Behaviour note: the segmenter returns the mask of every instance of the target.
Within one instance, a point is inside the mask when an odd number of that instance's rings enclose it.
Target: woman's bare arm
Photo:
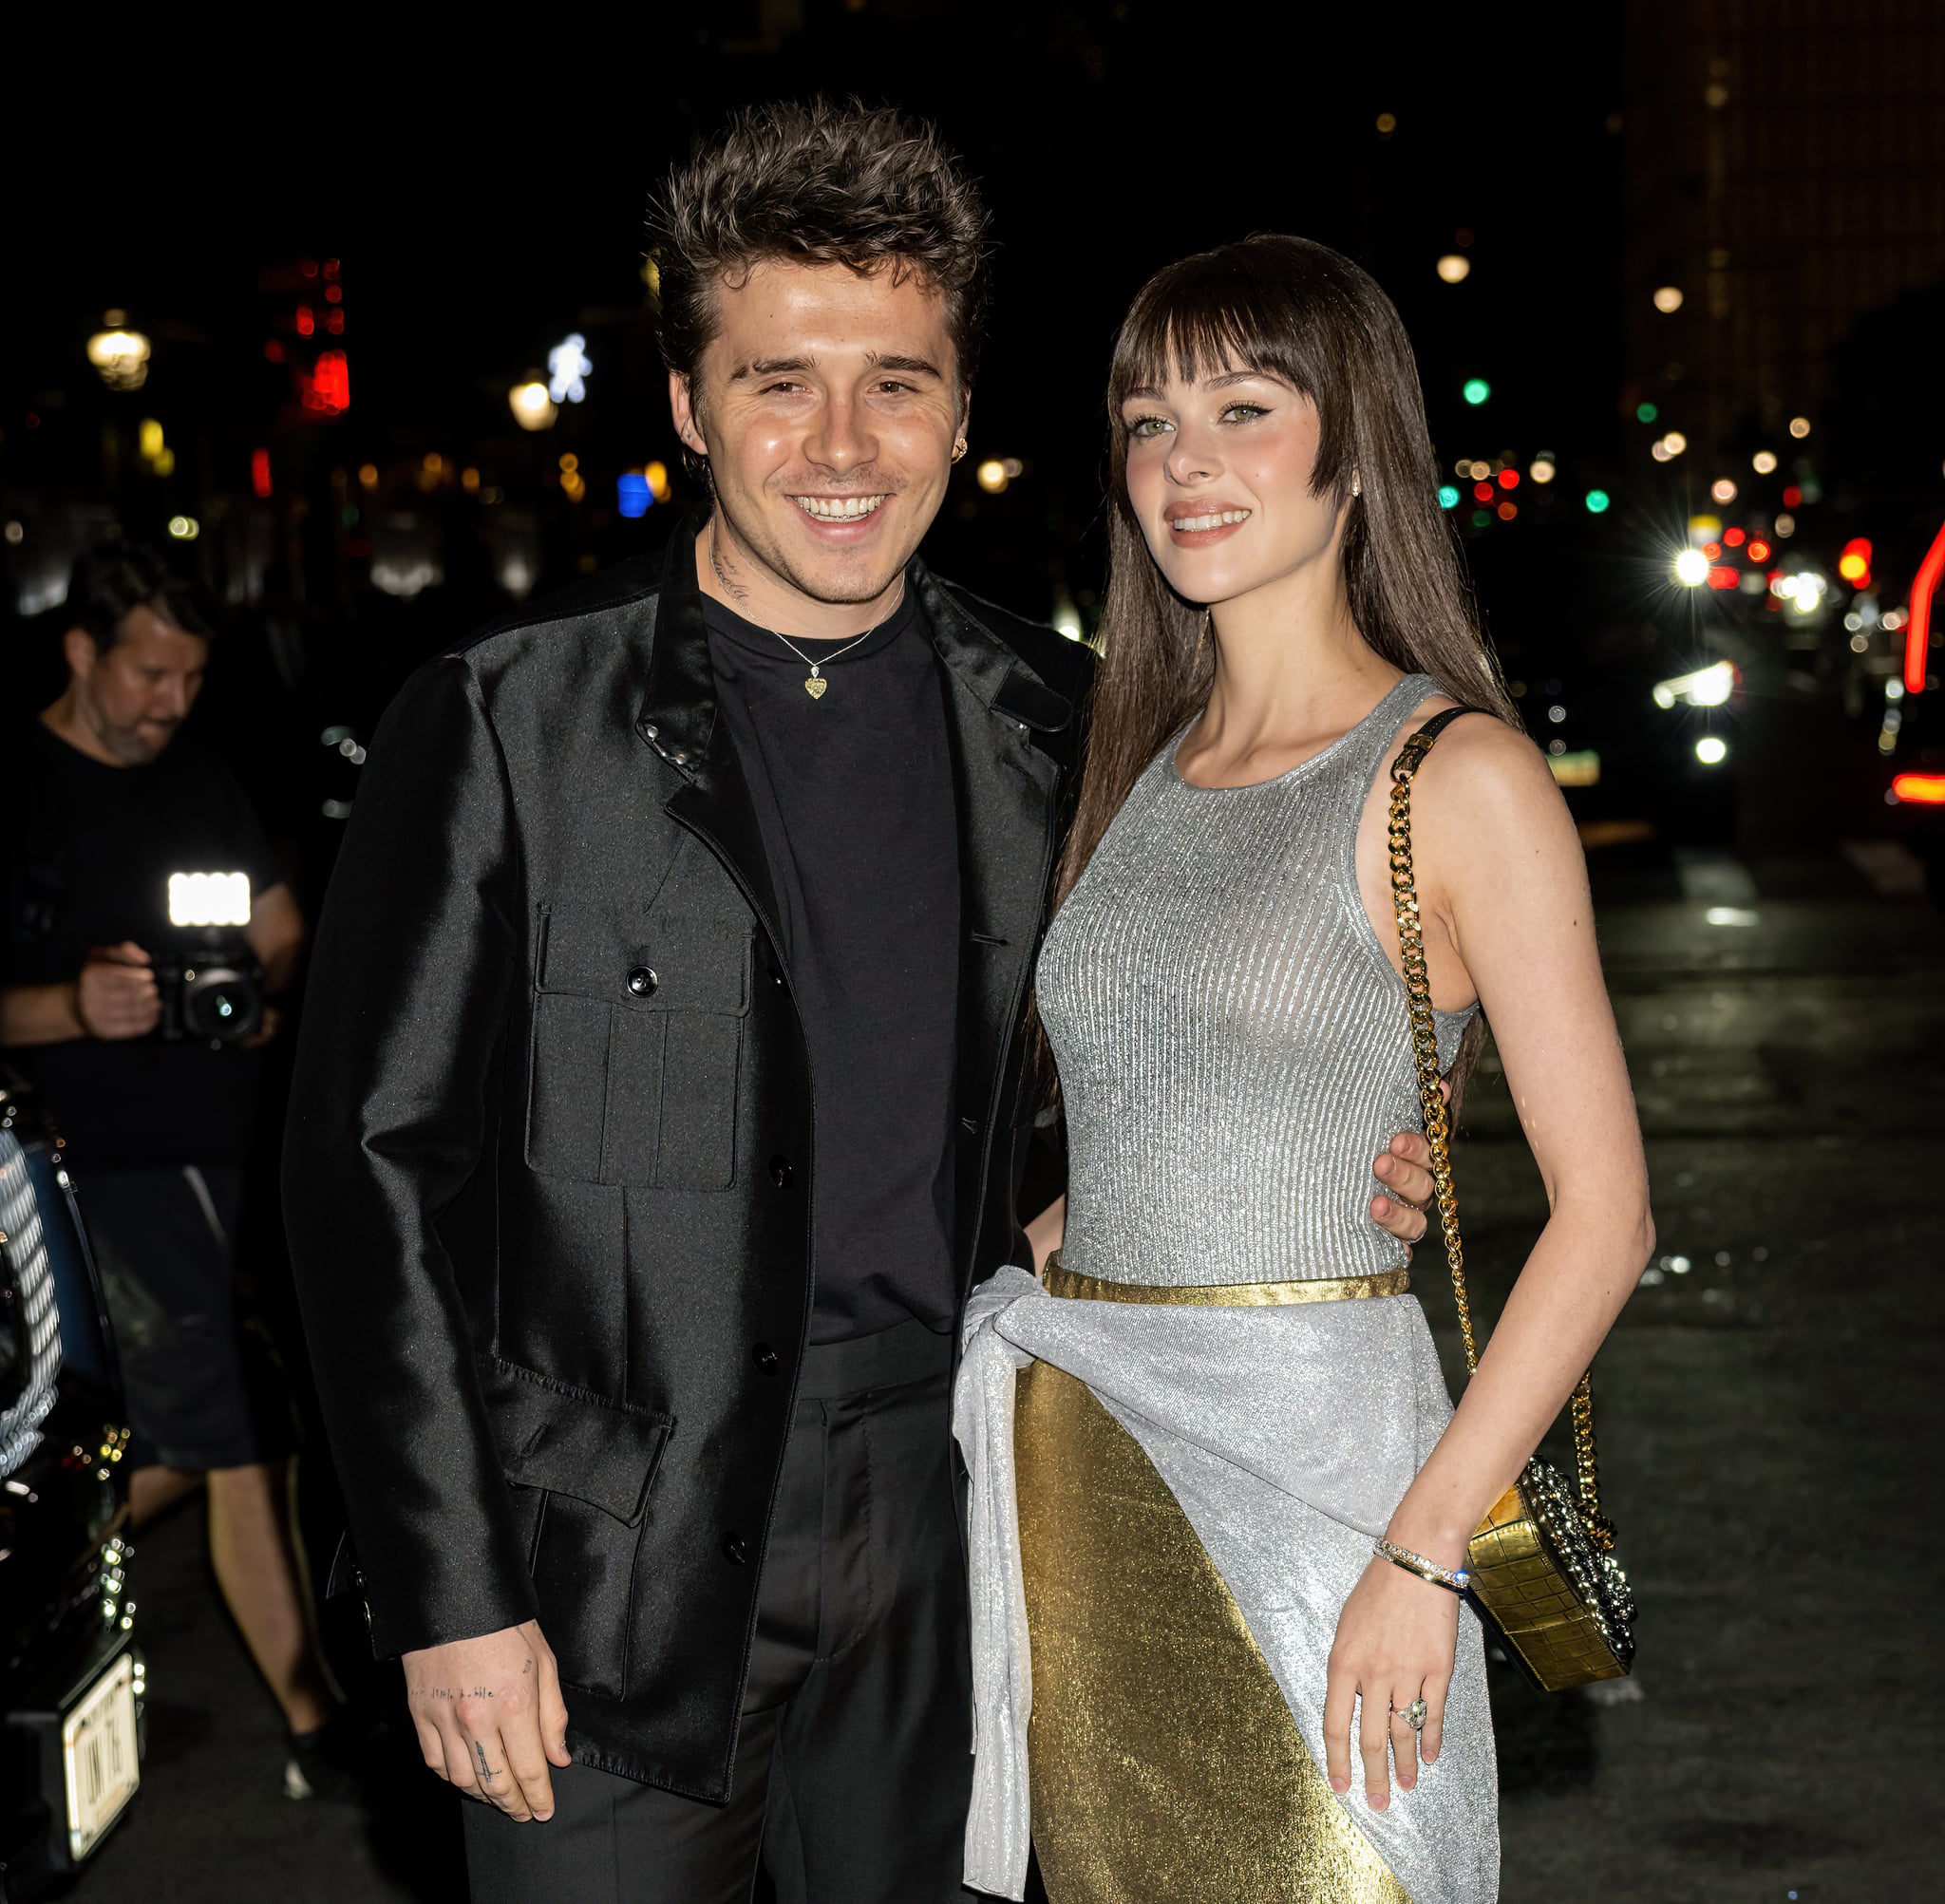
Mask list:
[[[1653,1242],[1646,1168],[1630,1084],[1599,963],[1584,860],[1571,818],[1541,756],[1522,736],[1480,718],[1451,726],[1421,770],[1414,790],[1414,853],[1422,896],[1440,930],[1426,933],[1435,998],[1444,989],[1474,990],[1486,1011],[1509,1088],[1546,1190],[1551,1212],[1452,1423],[1393,1518],[1393,1537],[1415,1551],[1456,1566],[1478,1521],[1516,1477],[1582,1375],[1635,1285]]]
[[[1448,728],[1413,784],[1413,851],[1434,1002],[1449,1009],[1478,996],[1492,1025],[1504,1072],[1549,1198],[1550,1215],[1451,1423],[1389,1521],[1390,1539],[1449,1569],[1463,1566],[1471,1532],[1521,1469],[1612,1327],[1653,1245],[1645,1165],[1633,1098],[1598,962],[1584,864],[1574,827],[1543,760],[1525,739],[1497,723],[1469,718]],[[1374,1556],[1343,1609],[1331,1651],[1324,1717],[1328,1776],[1334,1790],[1349,1790],[1353,1718],[1369,1802],[1388,1805],[1390,1769],[1405,1791],[1441,1750],[1445,1704],[1454,1669],[1459,1603],[1449,1592]],[[1360,850],[1360,885],[1382,944],[1396,940],[1388,892]],[[1420,1697],[1428,1708],[1416,1746],[1401,1715]]]

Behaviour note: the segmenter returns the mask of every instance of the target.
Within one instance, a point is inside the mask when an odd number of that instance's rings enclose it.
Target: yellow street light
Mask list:
[[[1681,309],[1686,296],[1680,288],[1671,285],[1657,288],[1652,294],[1652,301],[1655,309],[1665,314],[1671,314]]]
[[[1462,254],[1454,253],[1441,255],[1436,262],[1436,271],[1441,280],[1448,284],[1457,284],[1463,281],[1469,274],[1471,268],[1470,260]]]
[[[990,459],[978,463],[975,472],[975,478],[980,487],[989,493],[996,495],[1005,491],[1010,480],[1006,462],[999,459]]]
[[[538,431],[550,427],[557,419],[557,409],[545,382],[535,377],[515,386],[509,392],[509,404],[517,424],[526,431]]]
[[[88,338],[85,354],[109,388],[127,391],[140,388],[146,380],[151,341],[142,332],[125,328],[125,313],[112,310],[104,315],[104,328]]]

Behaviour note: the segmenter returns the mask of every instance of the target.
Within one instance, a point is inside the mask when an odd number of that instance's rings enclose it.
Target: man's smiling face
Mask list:
[[[760,263],[743,282],[716,288],[718,328],[691,380],[670,373],[671,406],[683,441],[708,458],[718,506],[718,540],[732,571],[754,582],[752,613],[794,608],[797,627],[815,634],[823,610],[877,606],[891,594],[941,503],[966,408],[940,294],[913,274],[896,283],[889,268],[864,277],[842,266],[778,261]],[[767,575],[747,575],[749,561]]]

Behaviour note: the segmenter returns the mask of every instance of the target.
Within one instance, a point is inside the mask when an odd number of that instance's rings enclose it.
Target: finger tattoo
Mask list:
[[[483,1744],[474,1741],[474,1750],[477,1757],[480,1775],[482,1780],[489,1779],[495,1775],[489,1765]]]

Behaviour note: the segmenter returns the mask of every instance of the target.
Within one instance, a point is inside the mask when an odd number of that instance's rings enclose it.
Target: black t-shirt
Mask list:
[[[860,645],[822,665],[824,694],[806,693],[809,669],[774,634],[706,597],[705,613],[723,714],[755,803],[781,915],[776,922],[812,1062],[815,1119],[815,1342],[869,1336],[915,1317],[942,1329],[954,1314],[952,1171],[960,909],[957,830],[943,697],[947,688],[915,594],[908,589],[902,605]],[[844,645],[791,636],[805,653],[820,659]]]
[[[7,747],[9,787],[4,822],[5,919],[0,922],[0,985],[41,985],[73,980],[90,949],[132,940],[158,961],[183,937],[169,925],[167,881],[173,872],[244,872],[257,895],[283,877],[247,798],[228,771],[189,739],[178,737],[147,765],[114,767],[93,761],[36,721],[14,732]],[[41,1087],[79,1165],[127,1166],[236,1161],[248,1149],[258,1066],[255,1055],[234,1047],[215,1050],[196,1041],[167,1042],[158,1033],[131,1041],[83,1039],[9,1049],[6,1061]]]

